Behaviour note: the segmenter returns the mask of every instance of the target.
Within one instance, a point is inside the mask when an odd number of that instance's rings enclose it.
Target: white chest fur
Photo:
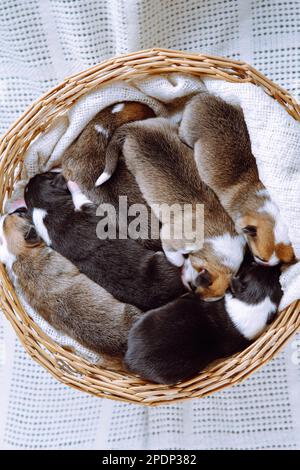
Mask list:
[[[49,246],[51,245],[51,240],[49,236],[48,231],[44,223],[44,219],[47,215],[47,211],[43,209],[38,208],[34,208],[33,210],[32,219],[35,226],[37,232],[39,236],[43,239],[45,243]]]
[[[276,309],[276,305],[267,297],[261,302],[257,304],[248,304],[238,299],[234,298],[230,292],[225,295],[225,306],[228,314],[235,326],[243,336],[250,340],[255,339],[265,328],[270,314],[275,313]]]
[[[220,261],[234,272],[237,272],[243,260],[244,255],[244,251],[246,242],[243,236],[239,235],[233,236],[227,232],[222,235],[205,240],[211,244],[216,255],[220,258]]]
[[[3,228],[4,221],[6,217],[6,215],[5,215],[0,218],[0,262],[4,264],[7,268],[9,270],[11,270],[14,262],[16,261],[16,259],[15,255],[11,253],[8,249],[7,243]]]

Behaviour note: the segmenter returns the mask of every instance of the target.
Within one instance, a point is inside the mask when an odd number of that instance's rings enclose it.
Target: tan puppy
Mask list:
[[[185,284],[195,289],[205,300],[214,300],[223,296],[229,284],[231,278],[237,271],[242,261],[245,243],[242,237],[236,234],[233,223],[221,205],[213,192],[200,180],[192,151],[184,144],[180,140],[177,133],[177,127],[164,118],[156,118],[132,123],[124,126],[116,132],[108,148],[107,155],[106,174],[112,174],[118,162],[118,156],[122,150],[128,168],[135,177],[144,197],[162,223],[161,236],[164,250],[170,261],[179,266],[184,264],[183,271],[183,280]],[[184,236],[180,239],[171,238],[166,235],[171,233],[170,224],[175,232],[178,225],[182,223],[182,214],[185,204],[191,205],[190,220],[188,214],[185,222],[192,222],[194,229],[196,210],[198,205],[204,204],[204,237],[198,237],[199,233],[195,231],[194,237]],[[160,208],[160,204],[165,204],[169,207],[177,203],[182,210],[169,220],[169,224],[163,219]]]
[[[122,156],[120,159],[120,163],[114,177],[105,185],[98,188],[94,186],[98,176],[103,172],[105,164],[105,158],[107,146],[115,130],[122,125],[132,121],[145,119],[156,116],[152,109],[143,103],[133,102],[121,102],[106,108],[97,114],[88,124],[78,137],[64,153],[61,164],[65,178],[76,182],[87,197],[96,204],[108,203],[113,205],[116,209],[118,215],[118,210],[119,196],[127,196],[127,201],[129,206],[135,204],[146,204],[139,188],[133,176],[128,170]],[[144,240],[137,240],[149,249],[158,250],[162,248],[159,240],[154,240],[146,239]],[[106,179],[105,173],[98,184],[104,183]],[[151,212],[149,207],[149,222]]]
[[[289,240],[287,228],[280,216],[278,207],[271,199],[268,192],[259,179],[256,162],[251,150],[251,143],[241,107],[226,104],[222,99],[205,92],[199,94],[188,103],[184,112],[179,131],[180,136],[184,142],[194,149],[196,162],[200,175],[204,182],[212,188],[219,198],[223,206],[232,218],[239,233],[243,233],[257,262],[270,265],[274,265],[281,261],[289,262],[295,257]]]
[[[47,321],[57,329],[71,336],[85,346],[98,353],[115,357],[119,357],[125,353],[127,342],[127,336],[134,320],[140,316],[139,310],[131,305],[124,304],[114,299],[109,293],[82,274],[78,270],[72,263],[43,243],[30,223],[26,215],[11,214],[0,217],[0,261],[6,265],[12,276],[21,288],[27,302],[34,309]]]

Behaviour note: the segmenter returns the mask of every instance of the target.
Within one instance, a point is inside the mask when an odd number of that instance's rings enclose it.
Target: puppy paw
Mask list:
[[[178,251],[171,251],[165,250],[167,251],[164,251],[166,257],[170,262],[172,264],[178,267],[179,267],[183,266],[185,259],[183,255],[183,254]]]
[[[111,176],[112,175],[104,171],[98,178],[95,184],[95,187],[99,187],[100,186],[110,179]]]
[[[79,186],[76,182],[72,181],[68,181],[67,184],[69,190],[72,196],[72,198],[75,210],[78,211],[82,210],[83,206],[86,204],[93,204],[82,192]]]
[[[75,192],[80,193],[81,193],[81,190],[78,184],[74,181],[69,180],[67,183],[68,188],[71,193],[72,194],[77,193]]]

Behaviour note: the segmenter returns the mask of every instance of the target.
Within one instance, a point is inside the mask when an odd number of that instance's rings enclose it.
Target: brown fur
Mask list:
[[[62,165],[63,173],[66,179],[77,182],[86,196],[96,204],[109,203],[113,205],[117,210],[118,206],[119,196],[127,196],[128,200],[128,205],[139,203],[147,205],[136,182],[133,176],[128,170],[122,157],[120,157],[120,163],[117,170],[111,179],[101,187],[96,188],[95,185],[97,178],[103,171],[105,164],[105,158],[107,146],[115,130],[123,124],[136,120],[140,120],[155,116],[154,112],[145,104],[134,102],[126,102],[122,111],[114,113],[111,112],[115,105],[107,107],[93,118],[77,138],[64,153],[62,160]],[[162,248],[159,240],[138,240],[149,249],[158,250]],[[100,125],[107,130],[107,135],[98,132],[95,128],[96,124]]]
[[[135,177],[145,199],[155,212],[154,204],[192,204],[194,209],[199,204],[204,204],[204,239],[222,235],[227,232],[232,236],[236,236],[233,223],[212,191],[200,180],[197,170],[192,151],[181,142],[177,134],[177,128],[164,118],[155,118],[126,125],[119,129],[114,136],[110,145],[115,149],[117,140],[122,150],[126,164]],[[233,273],[222,261],[214,251],[210,243],[204,242],[204,248],[193,250],[193,267],[200,272],[205,268],[211,273],[212,283],[209,287],[198,286],[197,292],[204,298],[223,296]],[[175,250],[188,248],[185,240],[181,240],[181,247],[177,240],[169,241],[163,239],[164,250],[174,249]],[[110,148],[106,154],[109,156]]]
[[[249,214],[245,216],[238,219],[237,223],[240,224],[241,228],[249,226],[255,226],[257,231],[257,235],[254,240],[249,236],[248,244],[254,256],[259,256],[262,260],[266,260],[270,259],[274,251],[274,237],[273,232],[274,226],[273,219],[267,214],[263,214],[256,212],[249,212]]]
[[[277,256],[282,262],[286,263],[290,263],[295,261],[295,255],[293,249],[291,245],[287,245],[283,243],[278,243],[275,247],[275,252]]]
[[[140,316],[140,311],[135,307],[118,302],[109,293],[82,274],[78,270],[73,264],[53,250],[46,246],[38,237],[27,219],[14,214],[8,216],[4,219],[3,230],[9,252],[16,257],[12,269],[28,303],[47,321],[57,329],[62,331],[77,340],[82,344],[98,353],[115,357],[123,355],[126,349],[127,335],[135,319]]]
[[[179,134],[183,141],[195,150],[195,159],[200,176],[213,190],[217,195],[223,206],[235,222],[237,230],[241,232],[249,225],[256,228],[257,232],[256,236],[245,235],[253,254],[259,258],[269,260],[274,253],[278,253],[280,261],[284,261],[294,255],[290,244],[285,245],[285,248],[277,248],[274,233],[275,220],[272,215],[259,210],[269,198],[259,178],[256,162],[251,150],[251,144],[248,131],[241,108],[227,103],[223,100],[204,91],[195,97],[186,106],[180,127]]]
[[[224,265],[220,263],[219,258],[214,254],[213,250],[209,250],[209,246],[204,246],[201,252],[201,258],[199,258],[199,254],[190,254],[190,260],[193,267],[199,272],[205,268],[210,274],[212,284],[204,288],[199,288],[201,296],[204,300],[218,297],[222,297],[226,291],[230,283],[233,273],[231,269]]]

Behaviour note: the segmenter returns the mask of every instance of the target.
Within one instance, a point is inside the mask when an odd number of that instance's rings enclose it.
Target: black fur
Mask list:
[[[81,272],[100,285],[122,302],[132,304],[144,311],[161,306],[185,292],[182,282],[179,269],[169,263],[163,254],[148,250],[133,240],[108,239],[104,240],[97,237],[96,228],[99,218],[95,215],[97,206],[92,204],[86,204],[81,211],[75,211],[71,195],[64,178],[61,174],[48,172],[43,174],[37,175],[30,180],[25,190],[25,200],[27,206],[31,213],[34,208],[40,208],[47,211],[47,215],[44,220],[53,248],[74,263]]]
[[[252,343],[242,335],[234,325],[226,311],[224,299],[214,302],[205,302],[194,294],[187,294],[167,305],[147,313],[134,324],[129,334],[128,349],[125,358],[125,363],[129,371],[139,374],[145,379],[164,384],[173,384],[179,381],[188,379],[194,376],[215,360],[230,356],[248,347]],[[280,267],[266,267],[253,263],[248,264],[244,263],[237,277],[233,282],[232,295],[249,304],[258,303],[268,296],[278,306],[282,293],[279,281]]]

